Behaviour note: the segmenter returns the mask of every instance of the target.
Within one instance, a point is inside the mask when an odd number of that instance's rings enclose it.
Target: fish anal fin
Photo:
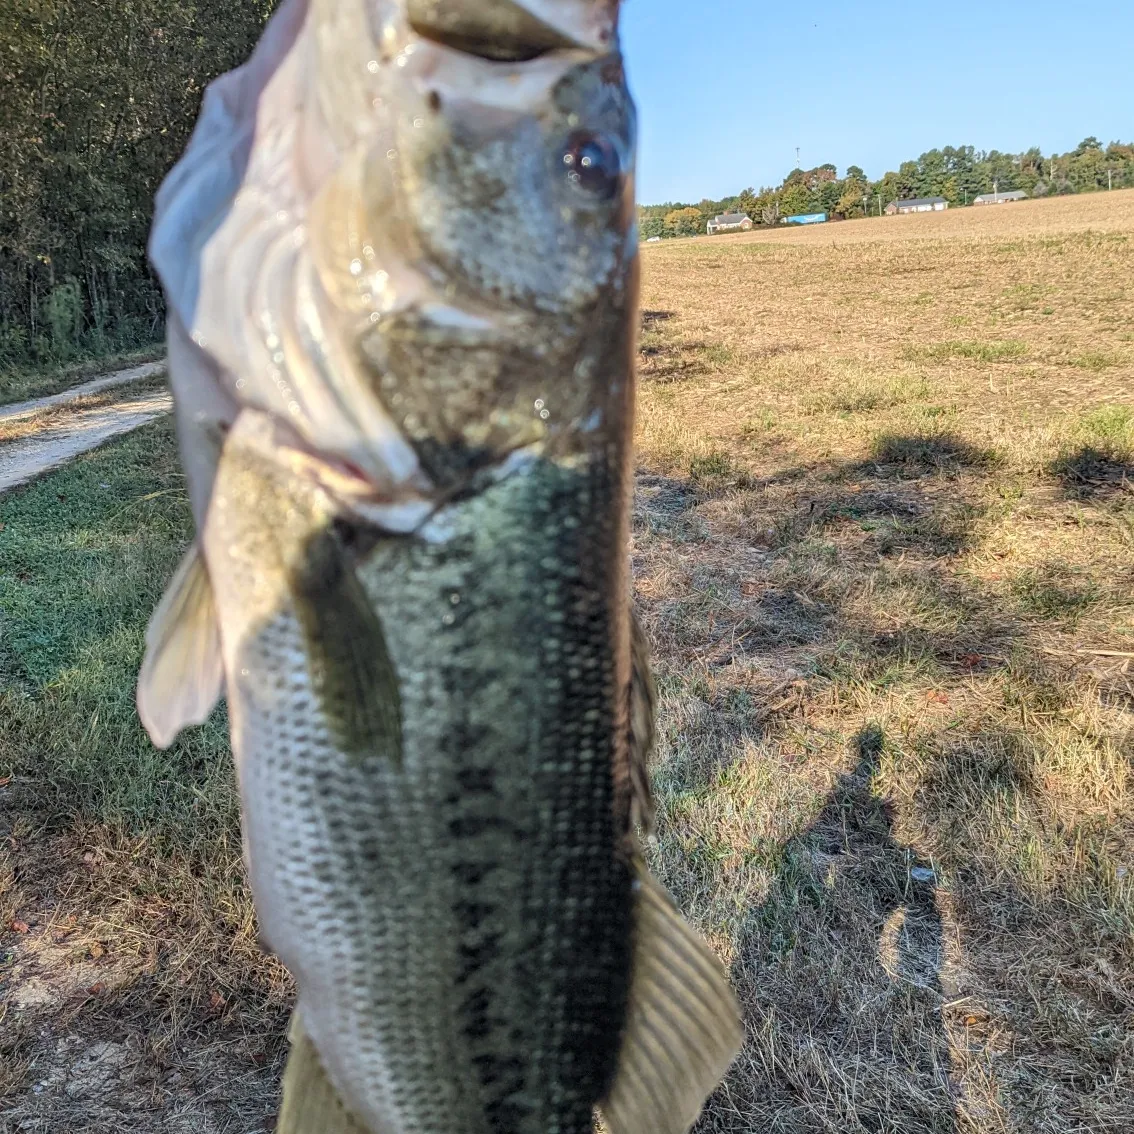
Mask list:
[[[224,673],[217,615],[212,589],[196,542],[184,556],[151,619],[146,634],[146,652],[138,679],[137,706],[139,716],[154,745],[160,748],[168,748],[183,728],[205,722],[223,693]]]
[[[323,1067],[314,1045],[304,1031],[298,1015],[293,1015],[290,1033],[291,1046],[283,1079],[283,1099],[275,1134],[372,1134],[347,1111]]]
[[[739,1008],[718,961],[682,917],[663,890],[640,862],[636,862],[638,885],[636,892],[635,947],[627,1022],[614,1083],[600,1106],[610,1134],[685,1134],[696,1121],[707,1098],[717,1086],[742,1045],[743,1033]]]

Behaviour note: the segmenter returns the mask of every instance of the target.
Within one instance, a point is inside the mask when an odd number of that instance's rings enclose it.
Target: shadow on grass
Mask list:
[[[1068,497],[1082,501],[1108,502],[1125,495],[1134,500],[1134,464],[1119,458],[1106,450],[1086,445],[1060,458],[1050,466],[1050,471],[1057,479]]]
[[[748,1009],[749,1054],[755,1063],[777,1067],[777,1074],[743,1080],[759,1094],[749,1099],[736,1098],[736,1084],[728,1101],[745,1120],[734,1127],[738,1134],[754,1114],[777,1114],[781,1129],[812,1130],[916,1131],[925,1134],[950,1134],[957,1129],[948,1044],[941,1018],[942,919],[936,903],[934,867],[894,837],[893,804],[877,792],[876,779],[886,739],[877,727],[867,726],[853,740],[857,761],[851,773],[841,775],[812,824],[782,847],[767,899],[746,919],[731,977]]]

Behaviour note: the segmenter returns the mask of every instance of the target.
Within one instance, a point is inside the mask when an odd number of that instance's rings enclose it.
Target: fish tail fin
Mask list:
[[[634,956],[627,1024],[614,1084],[600,1107],[611,1134],[684,1134],[695,1122],[705,1102],[739,1051],[743,1036],[739,1008],[717,959],[674,907],[668,895],[639,861]]]
[[[167,749],[184,727],[205,722],[223,693],[224,675],[217,615],[212,589],[198,546],[195,542],[184,556],[151,619],[146,634],[146,651],[139,676],[136,699],[138,714],[154,745]]]

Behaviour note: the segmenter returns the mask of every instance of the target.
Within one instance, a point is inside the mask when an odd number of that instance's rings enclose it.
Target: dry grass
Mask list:
[[[731,967],[749,1016],[749,1044],[704,1120],[704,1132],[1102,1133],[1134,1130],[1134,884],[1130,763],[1134,434],[1134,193],[647,247],[639,489],[633,558],[638,597],[655,644],[661,701],[656,869]],[[289,985],[258,952],[242,871],[223,714],[161,755],[142,736],[131,704],[145,621],[188,533],[188,512],[168,424],[155,424],[0,503],[0,1128],[45,1134],[270,1130]]]
[[[749,1015],[749,1045],[703,1122],[705,1131],[1053,1132],[1134,1130],[1134,784],[1131,780],[1134,632],[1134,192],[1098,197],[653,246],[645,250],[641,476],[634,559],[638,596],[655,644],[664,712],[656,770],[662,813],[654,865],[729,962]]]

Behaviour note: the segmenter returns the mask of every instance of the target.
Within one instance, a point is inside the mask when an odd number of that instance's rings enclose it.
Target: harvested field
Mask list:
[[[1134,1130],[1134,821],[1131,777],[1134,625],[1134,193],[1118,193],[646,247],[638,474],[633,559],[637,598],[654,645],[662,712],[654,772],[661,810],[652,859],[659,874],[730,967],[748,1014],[749,1044],[702,1121],[705,1134],[1101,1132]],[[0,502],[0,1131],[270,1131],[289,996],[287,976],[258,953],[245,890],[223,712],[162,755],[151,750],[133,716],[133,687],[146,619],[190,530],[169,424],[155,424]]]

